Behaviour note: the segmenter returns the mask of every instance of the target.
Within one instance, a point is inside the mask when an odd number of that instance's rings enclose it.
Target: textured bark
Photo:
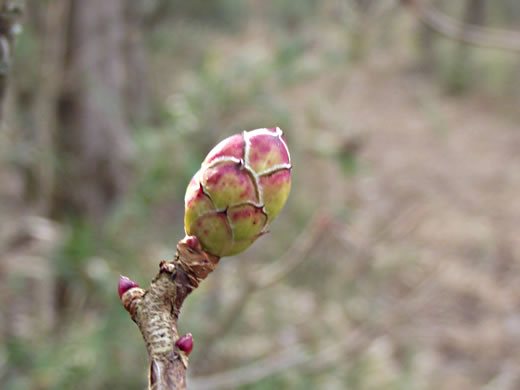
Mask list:
[[[185,299],[190,292],[197,287],[218,264],[219,258],[203,251],[198,240],[194,237],[186,237],[178,243],[176,256],[172,262],[160,262],[160,271],[146,291],[140,288],[132,288],[125,292],[121,297],[123,305],[130,314],[133,321],[138,325],[144,340],[150,360],[149,377],[149,390],[169,390],[186,389],[186,371],[188,364],[188,358],[185,352],[179,349],[175,344],[179,337],[177,326],[177,322],[180,310]]]
[[[55,214],[66,213],[97,220],[103,216],[111,205],[126,189],[130,178],[130,164],[132,153],[132,145],[128,131],[123,99],[123,83],[125,79],[124,53],[123,46],[125,30],[123,0],[92,0],[88,1],[72,0],[70,4],[68,41],[66,51],[64,89],[59,108],[60,131],[57,135],[58,148],[63,161],[63,171],[59,173],[56,182],[61,186],[55,189],[56,197],[53,209]]]

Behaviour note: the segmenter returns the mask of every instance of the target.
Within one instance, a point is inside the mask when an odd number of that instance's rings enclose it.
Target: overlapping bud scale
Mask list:
[[[276,215],[280,212],[289,194],[291,182],[291,168],[290,155],[281,130],[275,129],[258,129],[231,136],[217,144],[209,153],[188,186],[185,197],[185,229],[187,234],[197,236],[206,251],[219,257],[234,255],[246,249],[260,236],[265,233],[267,228]]]

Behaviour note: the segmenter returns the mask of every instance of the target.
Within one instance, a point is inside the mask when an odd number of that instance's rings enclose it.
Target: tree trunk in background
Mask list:
[[[91,220],[100,220],[105,214],[114,200],[124,193],[131,178],[130,165],[133,148],[128,129],[124,107],[125,54],[124,49],[125,27],[125,12],[123,0],[70,0],[69,31],[65,52],[64,92],[60,99],[58,110],[58,122],[57,147],[61,160],[61,169],[57,173],[53,214],[58,217],[64,214],[87,218]]]
[[[17,34],[17,22],[22,12],[21,6],[13,1],[7,0],[2,0],[0,3],[0,124],[3,120],[2,110],[7,90],[7,79],[12,60],[12,54],[15,35]]]
[[[146,52],[143,43],[143,20],[142,5],[137,1],[127,1],[125,4],[125,13],[126,27],[124,53],[125,57],[126,69],[125,98],[126,106],[130,121],[137,124],[142,124],[147,120],[149,115],[148,96],[146,84]]]
[[[461,92],[468,86],[471,81],[469,78],[470,74],[471,48],[468,44],[460,42],[457,46],[449,82],[449,90],[454,93]],[[484,25],[486,14],[485,6],[486,0],[466,0],[464,15],[464,22],[468,25]]]
[[[64,58],[66,42],[67,20],[69,13],[69,0],[54,0],[45,6],[32,2],[29,11],[33,14],[31,19],[41,40],[39,56],[39,80],[38,87],[35,92],[34,115],[38,127],[35,133],[35,146],[39,163],[34,167],[37,184],[37,197],[36,214],[48,216],[55,184],[55,165],[54,161],[56,130],[58,123],[56,115],[56,109],[63,86]]]

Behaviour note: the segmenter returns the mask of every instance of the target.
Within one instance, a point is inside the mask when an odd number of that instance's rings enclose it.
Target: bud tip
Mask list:
[[[127,291],[132,288],[139,287],[139,285],[135,282],[128,278],[128,277],[120,275],[120,277],[118,285],[118,293],[121,300],[123,295],[123,294]]]

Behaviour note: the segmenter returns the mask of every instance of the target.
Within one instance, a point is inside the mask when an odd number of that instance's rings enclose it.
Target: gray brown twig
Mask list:
[[[178,243],[176,256],[173,261],[160,263],[160,271],[146,291],[137,287],[130,288],[122,294],[121,298],[123,305],[139,328],[145,342],[150,361],[149,382],[149,390],[179,390],[186,389],[186,371],[188,363],[187,351],[182,350],[176,343],[179,339],[177,327],[177,322],[181,307],[188,294],[196,288],[218,264],[219,258],[204,252],[197,238],[193,237],[186,237]]]

